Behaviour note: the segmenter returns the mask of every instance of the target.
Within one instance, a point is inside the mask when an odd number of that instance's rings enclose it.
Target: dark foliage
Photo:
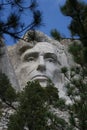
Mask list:
[[[87,46],[87,25],[86,27],[87,23],[87,6],[84,2],[77,0],[66,0],[66,1],[65,5],[61,7],[61,12],[66,16],[71,17],[71,21],[69,26],[68,27],[71,32],[72,37],[73,36],[77,36],[79,37],[81,41],[84,46]]]
[[[22,1],[24,0],[9,0],[11,1],[4,0],[0,0],[0,36],[4,37],[5,35],[9,35],[15,39],[17,39],[21,38],[21,37],[25,32],[26,31],[32,29],[34,29],[34,27],[39,27],[41,24],[42,20],[41,16],[41,12],[38,10],[37,9],[38,4],[36,0],[28,0]],[[26,22],[27,19],[27,24]]]
[[[58,129],[62,130],[67,128],[67,124],[65,120],[59,117],[54,113],[52,112],[52,108],[50,107],[54,106],[55,103],[59,101],[58,92],[56,88],[52,86],[54,85],[53,84],[49,84],[46,88],[41,87],[37,81],[35,82],[28,82],[25,88],[24,87],[24,91],[20,93],[20,99],[18,108],[16,112],[10,117],[10,121],[8,125],[8,130],[25,130],[23,129],[28,128],[30,130],[54,130],[52,129],[58,130]]]
[[[0,74],[0,98],[2,101],[3,102],[8,103],[6,104],[10,104],[15,101],[16,101],[16,91],[13,89],[11,84],[8,78],[5,74],[1,73]]]
[[[62,40],[63,36],[57,31],[59,30],[53,29],[51,31],[51,35],[54,39],[59,41]]]
[[[65,83],[65,87],[67,91],[67,96],[70,98],[71,104],[68,104],[66,108],[69,113],[69,121],[68,130],[87,130],[87,94],[87,4],[79,0],[66,0],[65,4],[60,8],[63,15],[64,15],[71,18],[71,21],[68,27],[71,33],[71,35],[74,39],[75,40],[71,40],[72,44],[70,44],[69,48],[69,52],[71,53],[76,64],[70,68],[71,69],[65,67],[61,70],[62,72],[65,76],[67,80],[67,86]],[[75,35],[77,38],[78,40],[75,39]]]

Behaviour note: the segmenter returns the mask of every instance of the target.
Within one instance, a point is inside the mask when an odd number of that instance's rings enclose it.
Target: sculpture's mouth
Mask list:
[[[33,77],[32,76],[32,80],[44,81],[48,80],[48,77],[44,75],[37,75]]]

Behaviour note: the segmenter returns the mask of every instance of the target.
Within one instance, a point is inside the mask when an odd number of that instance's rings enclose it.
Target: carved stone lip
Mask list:
[[[32,76],[32,80],[48,80],[48,77],[45,75],[37,75],[33,77]]]

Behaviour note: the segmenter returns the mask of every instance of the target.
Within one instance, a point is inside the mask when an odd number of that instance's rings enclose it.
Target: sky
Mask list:
[[[43,22],[45,26],[43,26],[40,28],[39,29],[43,32],[49,36],[50,36],[50,31],[53,29],[57,29],[63,34],[67,36],[67,37],[70,36],[69,29],[68,31],[67,27],[70,22],[70,18],[69,17],[65,17],[61,12],[60,10],[60,6],[64,4],[66,0],[38,0],[39,5],[41,12],[42,10],[43,16]]]
[[[67,0],[38,0],[39,5],[40,9],[43,13],[43,21],[45,25],[45,26],[40,27],[42,28],[38,28],[43,32],[49,36],[50,36],[50,31],[53,29],[58,29],[60,33],[67,37],[70,37],[70,33],[67,27],[68,27],[69,24],[71,19],[70,17],[67,17],[62,14],[60,10],[60,7],[62,4],[63,6],[66,1]],[[87,0],[80,0],[86,2],[87,4]]]
[[[66,37],[70,37],[70,33],[67,27],[68,27],[69,24],[71,19],[69,18],[71,17],[67,17],[62,14],[60,10],[60,6],[64,4],[66,0],[37,0],[37,1],[39,5],[38,7],[42,13],[43,22],[43,26],[42,26],[36,29],[40,31],[41,31],[47,35],[50,36],[50,32],[52,29],[56,29],[62,34]],[[6,40],[7,45],[11,45],[14,44],[14,41],[10,40],[9,36]],[[87,3],[87,0],[83,0],[83,1]],[[27,20],[26,18],[26,22],[28,22]],[[26,17],[28,17],[27,15]]]

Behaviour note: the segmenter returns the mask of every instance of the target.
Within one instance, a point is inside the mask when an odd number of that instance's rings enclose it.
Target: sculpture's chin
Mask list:
[[[43,87],[47,87],[48,81],[49,80],[43,79],[34,79],[34,81],[38,81],[42,88]]]

